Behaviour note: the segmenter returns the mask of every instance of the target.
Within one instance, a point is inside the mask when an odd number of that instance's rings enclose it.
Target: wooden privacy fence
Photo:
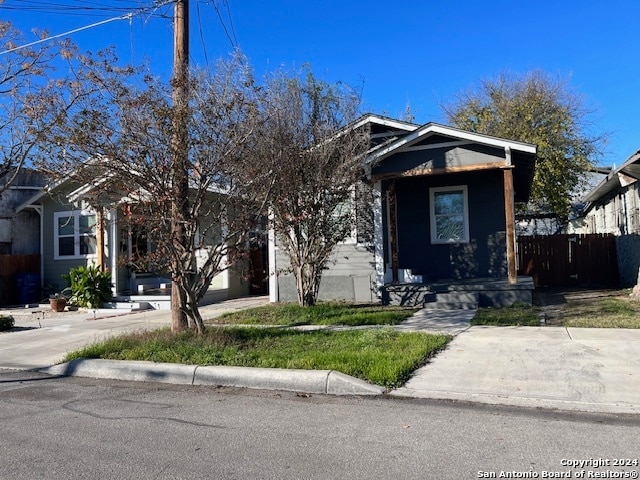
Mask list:
[[[24,303],[31,303],[40,300],[40,286],[39,282],[40,260],[40,255],[0,255],[0,305],[6,305]]]
[[[616,253],[615,235],[603,234],[578,235],[521,236],[517,238],[518,260],[518,273],[522,275],[528,275],[533,277],[536,286],[592,286],[611,287],[618,286],[619,280]]]

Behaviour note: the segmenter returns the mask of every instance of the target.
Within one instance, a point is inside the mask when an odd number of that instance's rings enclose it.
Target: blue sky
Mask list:
[[[592,131],[608,133],[604,165],[620,164],[640,147],[640,0],[612,0],[608,2],[588,0],[426,0],[399,2],[372,0],[367,1],[219,0],[215,2],[223,22],[216,12],[213,0],[191,0],[191,63],[203,65],[229,53],[237,44],[250,60],[258,76],[280,67],[300,67],[308,62],[316,74],[329,82],[342,81],[362,89],[363,110],[401,118],[408,104],[417,122],[446,121],[439,105],[451,102],[457,93],[506,71],[518,75],[537,68],[568,81],[569,88],[584,97],[585,104],[593,110]],[[170,75],[172,57],[171,5],[157,11],[167,15],[139,15],[130,20],[115,21],[70,35],[83,50],[95,51],[114,44],[122,61],[140,62],[147,58],[154,73]],[[32,28],[45,29],[53,35],[111,18],[150,4],[153,0],[5,0],[0,6],[0,19],[10,21],[28,35]]]

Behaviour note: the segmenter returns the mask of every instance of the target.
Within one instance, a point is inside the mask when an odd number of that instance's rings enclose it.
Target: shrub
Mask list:
[[[8,330],[14,327],[14,318],[11,316],[0,316],[0,331]]]
[[[112,292],[111,273],[107,271],[103,271],[94,264],[89,266],[81,266],[71,269],[68,275],[62,275],[71,285],[64,291],[69,291],[71,295],[69,302],[80,307],[89,308],[100,308],[104,302],[111,298]]]

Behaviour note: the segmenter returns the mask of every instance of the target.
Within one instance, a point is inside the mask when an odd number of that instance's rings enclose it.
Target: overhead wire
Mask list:
[[[237,41],[234,41],[235,37],[235,31],[233,30],[234,39],[230,35],[226,25],[217,4],[217,0],[213,0],[210,2],[213,6],[221,24],[225,33],[231,45],[234,49],[237,48]],[[228,19],[232,20],[231,19],[230,14]],[[231,21],[231,25],[233,29],[233,25]],[[227,9],[229,12],[228,8]]]
[[[111,16],[133,12],[135,13],[148,11],[175,1],[154,1],[151,6],[148,1],[114,0],[110,0],[110,5],[105,5],[105,2],[100,2],[76,0],[72,3],[70,2],[23,0],[8,0],[0,5],[0,10],[13,10],[55,14],[90,16],[94,17],[101,16]],[[166,15],[159,14],[157,16],[166,17]]]
[[[154,0],[150,5],[148,1],[112,0],[108,3],[90,0],[59,1],[53,0],[7,0],[0,4],[0,10],[15,10],[54,14],[89,16],[109,16],[109,18],[62,33],[44,38],[0,52],[1,55],[32,46],[118,20],[129,20],[131,33],[131,48],[133,53],[133,44],[132,21],[135,16],[148,15],[147,21],[150,17],[173,18],[161,12],[162,7],[175,3],[175,0]],[[226,15],[222,13],[217,0],[210,0],[205,2],[213,6],[219,21],[232,48],[238,48],[237,38],[228,0],[222,0]],[[201,0],[195,0],[200,39],[206,64],[209,63],[200,7]]]
[[[224,3],[226,7],[227,13],[227,14],[231,28],[232,33],[235,45],[238,46],[237,38],[230,9],[228,0],[223,0]]]
[[[91,28],[108,23],[113,21],[126,19],[130,18],[131,14],[127,14],[119,17],[115,17],[71,30],[57,35],[49,36],[40,39],[29,43],[14,47],[4,51],[0,52],[0,56],[1,55],[7,54],[21,49],[26,48],[45,42]]]
[[[205,60],[205,63],[208,68],[209,64],[206,45],[203,32],[201,15],[200,8],[200,2],[196,0],[196,6],[198,23],[200,38],[202,45],[203,52]]]
[[[150,11],[155,12],[160,8],[175,2],[175,0],[155,0],[151,6],[139,7],[132,12],[130,5],[127,13],[114,17],[87,25],[59,34],[42,38],[32,42],[14,47],[0,52],[0,56],[6,54],[25,48],[27,48],[45,42],[95,27],[118,20],[127,20],[132,21],[133,16],[144,14]],[[30,3],[39,5],[40,9],[44,5],[55,5],[55,7],[62,7],[58,2],[54,4],[43,1],[31,1]],[[82,3],[96,5],[101,5],[93,2],[78,0],[78,3]],[[0,4],[0,10],[7,7],[5,4]],[[24,2],[24,0],[12,0],[18,2]],[[84,9],[90,9],[87,7],[81,7]],[[105,6],[99,7],[104,10]],[[17,9],[16,6],[10,9]],[[71,8],[68,4],[66,8]],[[81,8],[77,6],[73,8]],[[32,11],[37,7],[33,7]],[[121,10],[125,10],[124,6]],[[20,9],[25,10],[24,7]]]

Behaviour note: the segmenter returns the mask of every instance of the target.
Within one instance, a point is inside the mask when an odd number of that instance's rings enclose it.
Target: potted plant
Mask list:
[[[51,310],[57,312],[63,312],[67,304],[67,300],[61,293],[57,293],[50,296],[49,299]]]

